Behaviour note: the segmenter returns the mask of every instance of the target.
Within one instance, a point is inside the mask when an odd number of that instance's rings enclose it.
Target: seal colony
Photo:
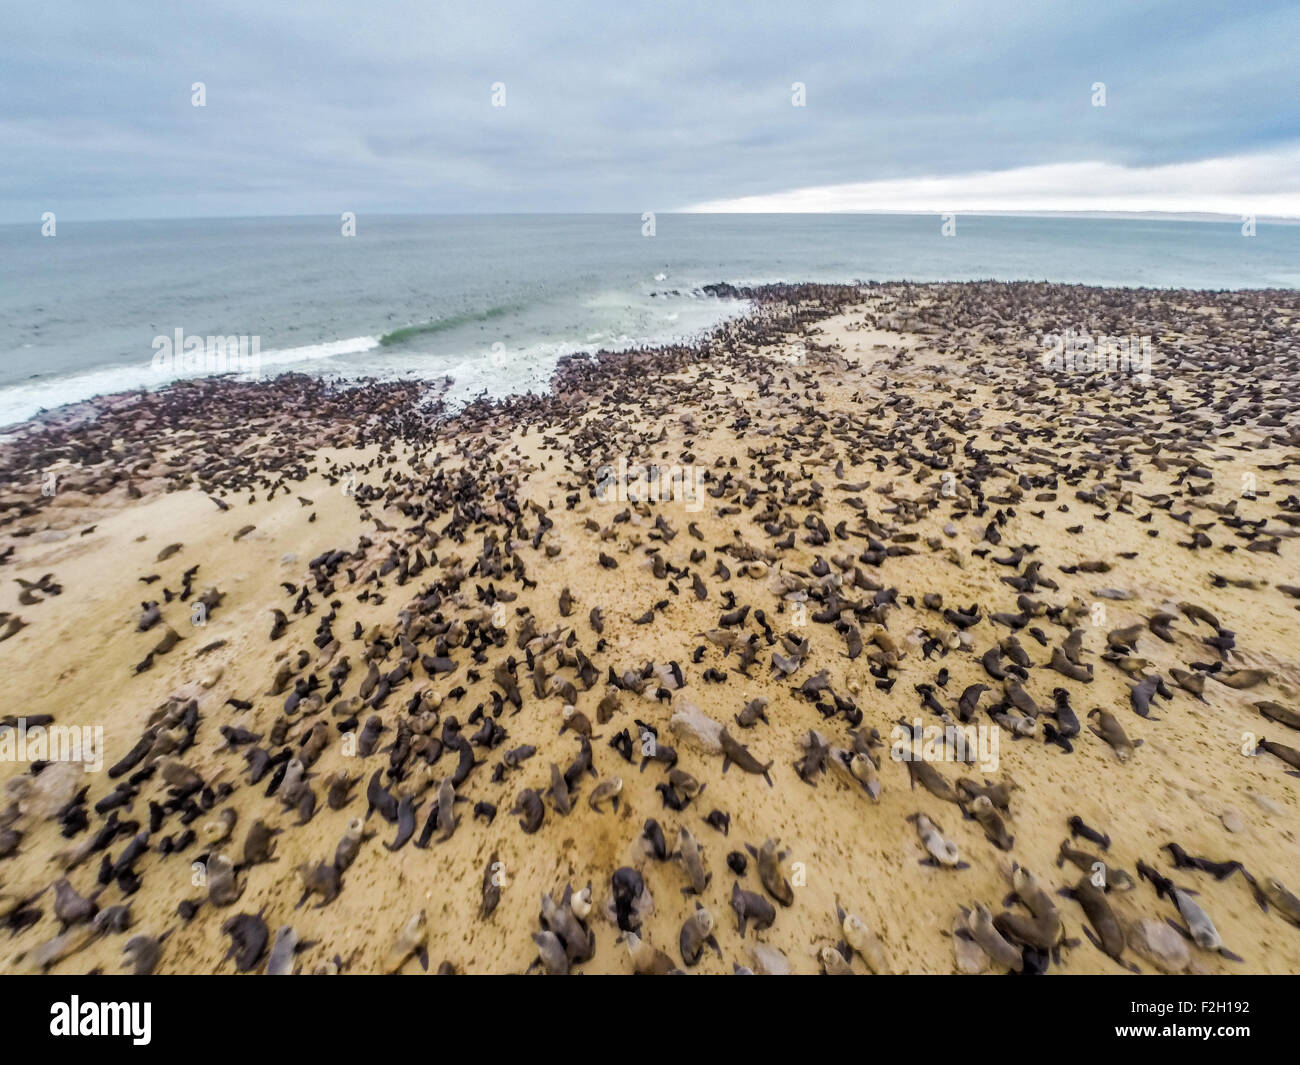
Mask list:
[[[67,761],[0,760],[0,913],[5,971],[330,973],[427,972],[1296,972],[1299,968],[1300,600],[1300,294],[1276,291],[1207,293],[979,283],[711,288],[752,308],[692,345],[563,359],[549,392],[448,410],[429,383],[199,380],[56,411],[0,443],[0,668],[11,683],[4,725],[102,727],[104,771]],[[1044,369],[1038,337],[1072,326],[1155,338],[1152,377]],[[605,492],[618,461],[698,472],[699,496]],[[953,743],[967,725],[990,745]]]

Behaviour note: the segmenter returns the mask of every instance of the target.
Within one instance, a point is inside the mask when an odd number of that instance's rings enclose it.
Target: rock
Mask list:
[[[755,973],[763,975],[775,975],[779,976],[792,975],[793,971],[787,958],[780,950],[763,943],[755,943],[751,948],[751,955],[754,961]]]
[[[950,521],[942,528],[945,535],[951,538],[957,536],[958,530],[955,524]]]
[[[23,782],[19,799],[19,808],[22,813],[40,820],[52,819],[71,800],[82,783],[85,771],[82,763],[70,761],[51,762],[35,778],[29,777],[14,778]]]
[[[1227,807],[1220,813],[1220,818],[1225,828],[1229,831],[1235,833],[1245,832],[1246,828],[1244,819],[1239,811],[1233,807]]]
[[[1129,945],[1137,954],[1165,973],[1181,973],[1189,964],[1191,957],[1187,942],[1182,935],[1165,922],[1154,918],[1144,917],[1133,923],[1129,931]]]
[[[722,750],[720,737],[723,726],[686,699],[681,698],[670,720],[669,730],[676,736],[709,754],[720,754]]]
[[[1267,795],[1252,791],[1248,793],[1251,799],[1267,813],[1273,816],[1280,816],[1284,814],[1283,808]]]

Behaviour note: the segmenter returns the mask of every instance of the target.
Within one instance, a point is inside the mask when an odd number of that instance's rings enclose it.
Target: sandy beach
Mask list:
[[[754,308],[694,345],[562,360],[549,393],[447,410],[436,388],[410,382],[337,387],[296,375],[250,385],[212,379],[97,402],[25,427],[0,447],[0,667],[11,694],[1,715],[102,735],[102,765],[0,760],[0,969],[116,973],[145,956],[159,973],[235,973],[230,920],[294,931],[291,971],[634,972],[627,930],[636,927],[640,965],[697,972],[1006,972],[968,929],[963,912],[986,906],[1023,969],[1056,973],[1300,971],[1300,806],[1297,802],[1300,696],[1300,296],[1291,291],[1189,292],[977,283],[729,288]],[[1045,366],[1045,337],[1148,338],[1149,373]],[[920,728],[971,726],[990,759],[966,765],[941,743],[916,764],[897,758],[899,720]],[[1089,876],[1060,856],[1063,840],[1108,866],[1093,894],[1121,931],[1118,951],[1080,898],[1060,896]],[[1193,921],[1166,884],[1190,890],[1218,937],[1198,943],[1164,933]],[[738,929],[734,885],[775,907],[769,927]],[[715,939],[695,959],[683,927],[702,904]],[[269,860],[251,860],[245,844],[256,822],[277,830]],[[353,861],[335,860],[339,842],[357,817],[366,831]],[[662,467],[654,498],[620,471]],[[725,756],[718,743],[744,745],[768,778]],[[661,827],[667,858],[645,843],[647,819]],[[776,878],[760,874],[759,852],[772,840]],[[1071,817],[1109,839],[1109,849],[1071,830]],[[262,972],[274,950],[267,942],[243,967]],[[424,933],[392,950],[417,913]],[[845,934],[836,905],[863,922]]]

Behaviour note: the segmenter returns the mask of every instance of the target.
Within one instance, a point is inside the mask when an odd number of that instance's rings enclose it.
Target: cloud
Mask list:
[[[878,212],[934,213],[987,212],[1018,213],[1047,212],[1166,212],[1184,214],[1208,213],[1241,216],[1300,218],[1300,145],[1289,149],[1149,167],[1131,167],[1097,161],[1054,164],[961,174],[816,186],[775,193],[705,201],[682,209],[691,213],[827,213]]]
[[[256,0],[180,5],[173,0],[46,0],[8,10],[0,45],[0,221],[31,221],[51,209],[62,219],[360,212],[645,211],[817,189],[1009,172],[1071,188],[1051,167],[1091,163],[1137,171],[1205,160],[1264,160],[1300,140],[1300,66],[1294,59],[1300,8],[1293,0],[1254,0],[1249,6],[1179,0],[1094,0],[1086,5],[1027,4],[1020,0],[914,0],[894,6],[838,0],[813,8],[783,0],[699,4],[691,0],[558,0],[541,6],[529,0],[387,0],[364,7],[340,0],[285,5]],[[1245,174],[1236,187],[1208,188],[1217,195],[1291,192],[1255,187],[1263,175]],[[190,107],[190,84],[206,83],[207,107]],[[491,107],[490,85],[507,85],[507,107]],[[1107,107],[1089,103],[1096,81],[1107,86]],[[806,107],[791,106],[794,82],[806,85]]]

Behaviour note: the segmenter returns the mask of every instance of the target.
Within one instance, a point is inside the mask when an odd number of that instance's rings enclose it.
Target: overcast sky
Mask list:
[[[0,52],[0,221],[26,222],[51,209],[64,219],[413,212],[929,209],[1062,209],[1199,210],[1300,215],[1300,3],[1136,0],[976,2],[636,3],[230,0],[203,3],[147,0],[45,0],[7,6]],[[204,82],[206,107],[191,106],[193,82]],[[806,106],[792,106],[795,82],[805,85]],[[493,106],[493,83],[504,83],[504,107]],[[1105,107],[1093,106],[1097,81],[1105,84]]]

